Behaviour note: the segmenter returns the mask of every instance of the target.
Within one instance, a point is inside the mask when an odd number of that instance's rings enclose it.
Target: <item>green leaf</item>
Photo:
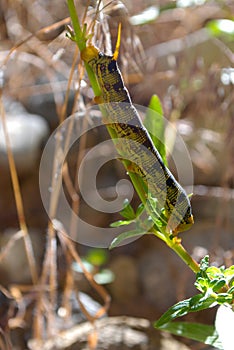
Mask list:
[[[216,305],[216,301],[215,298],[209,296],[205,298],[203,294],[198,294],[188,299],[181,301],[174,305],[165,312],[155,324],[157,327],[161,327],[162,325],[167,323],[170,322],[176,318],[181,317],[189,313],[190,312],[196,312]]]
[[[118,227],[128,225],[132,223],[133,223],[134,220],[119,220],[110,224],[110,227]]]
[[[149,105],[149,108],[153,110],[161,116],[163,116],[163,111],[161,103],[159,97],[156,95],[152,95]]]
[[[223,304],[227,303],[231,304],[233,301],[233,296],[227,293],[219,293],[217,297],[217,301],[219,304]]]
[[[220,275],[222,274],[221,269],[215,266],[210,266],[206,269],[206,273],[210,275],[211,276],[215,276]]]
[[[164,325],[170,322],[176,318],[179,317],[183,316],[187,314],[189,309],[189,305],[190,299],[185,300],[181,301],[174,305],[170,308],[161,316],[159,320],[155,322],[155,326],[156,328],[160,328]]]
[[[175,335],[184,337],[204,343],[208,345],[210,345],[219,349],[223,349],[223,347],[214,326],[206,325],[197,323],[179,322],[171,322],[167,324],[166,324],[161,327],[155,327],[162,330],[167,331]]]
[[[125,218],[129,220],[134,220],[136,218],[136,214],[135,214],[134,210],[130,204],[128,199],[125,199],[124,201],[123,208],[120,212],[121,215]]]
[[[201,271],[206,271],[209,266],[209,256],[207,255],[201,260],[200,265],[200,270],[198,274],[199,275]]]
[[[231,266],[224,271],[224,275],[228,277],[230,277],[231,280],[234,276],[234,265]]]
[[[216,299],[214,296],[210,296],[208,292],[206,295],[200,294],[194,296],[190,298],[190,303],[189,307],[188,312],[195,312],[203,310],[217,305]]]
[[[156,198],[152,197],[150,193],[148,193],[147,203],[146,204],[148,209],[150,213],[151,218],[155,225],[156,230],[160,230],[161,227],[165,227],[167,224],[168,219],[164,214],[164,208],[159,208],[158,201]]]
[[[207,255],[206,257],[202,259],[200,266],[200,270],[197,274],[195,285],[198,290],[204,293],[208,293],[208,295],[217,294],[217,302],[221,304],[226,302],[230,303],[230,298],[233,298],[231,287],[232,287],[234,278],[234,270],[233,265],[225,270],[225,266],[218,267],[214,266],[209,266],[209,259]],[[227,293],[220,293],[228,289]]]
[[[118,246],[125,240],[133,237],[137,237],[141,235],[148,233],[143,230],[137,229],[136,230],[128,231],[123,233],[119,235],[115,238],[114,239],[111,243],[109,247],[109,249],[112,249]]]
[[[142,203],[141,202],[136,211],[136,217],[140,216],[144,210],[145,208],[144,204]]]
[[[227,292],[223,292],[230,286],[229,281],[232,281],[234,269],[232,267],[227,269],[223,266],[219,267],[209,266],[209,256],[205,256],[201,261],[200,266],[200,270],[197,274],[195,285],[202,293],[196,295],[186,300],[179,302],[166,311],[155,324],[156,328],[165,330],[175,334],[199,341],[209,345],[215,346],[216,348],[223,349],[221,342],[214,327],[200,324],[196,324],[173,322],[177,318],[183,316],[191,312],[195,312],[216,306],[219,304],[224,305],[233,304],[234,296],[233,294],[234,286],[230,288]]]
[[[194,284],[196,288],[200,291],[205,293],[209,287],[209,280],[206,278],[201,277],[197,277],[197,279]]]
[[[213,283],[213,284],[212,288],[214,292],[219,292],[223,286],[224,287],[226,284],[226,280],[223,278],[219,280],[217,279],[213,280],[212,282],[216,280],[216,283]]]
[[[151,98],[147,111],[146,116],[144,122],[144,124],[149,133],[156,148],[160,154],[165,165],[167,165],[166,152],[164,137],[165,127],[162,107],[159,99],[158,96],[154,95]]]

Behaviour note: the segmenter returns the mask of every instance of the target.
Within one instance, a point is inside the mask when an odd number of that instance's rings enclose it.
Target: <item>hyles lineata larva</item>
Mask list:
[[[106,121],[114,130],[118,138],[123,139],[122,148],[119,141],[117,144],[117,148],[121,155],[127,159],[130,159],[133,164],[130,171],[138,173],[145,181],[150,189],[151,195],[157,199],[162,207],[164,207],[166,216],[168,220],[167,226],[167,230],[175,234],[179,232],[187,230],[194,223],[190,202],[184,190],[176,180],[167,167],[165,166],[159,153],[155,147],[149,133],[143,125],[138,113],[136,109],[133,105],[127,89],[124,84],[121,73],[118,67],[117,62],[120,44],[120,25],[116,47],[114,54],[110,56],[106,55],[93,45],[87,46],[81,53],[81,58],[90,65],[96,76],[102,92],[101,97],[95,98],[97,102],[105,104]]]

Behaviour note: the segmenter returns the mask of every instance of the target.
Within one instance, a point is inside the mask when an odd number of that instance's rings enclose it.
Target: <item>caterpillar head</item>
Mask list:
[[[92,45],[90,45],[86,47],[81,53],[81,59],[85,62],[89,63],[94,60],[98,58],[99,56],[100,51],[94,46]]]
[[[93,61],[95,64],[97,60],[104,55],[99,49],[92,45],[88,45],[81,53],[81,59],[85,62],[86,62],[92,66]],[[121,32],[121,24],[120,22],[118,29],[118,35],[115,50],[113,56],[111,56],[114,61],[118,61],[117,60],[119,53],[120,44]]]
[[[172,215],[169,219],[167,226],[168,229],[173,232],[174,235],[178,234],[180,232],[186,231],[194,224],[194,220],[193,216],[191,212],[191,208],[189,207],[184,217],[180,222],[179,225],[177,220],[174,222],[173,212]]]

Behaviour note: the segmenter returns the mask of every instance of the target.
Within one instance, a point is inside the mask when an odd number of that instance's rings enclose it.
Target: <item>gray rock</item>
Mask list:
[[[6,122],[8,133],[10,143],[17,169],[20,174],[27,172],[34,167],[38,160],[39,152],[42,144],[49,133],[48,123],[40,116],[35,114],[28,114],[20,104],[14,102],[12,103],[6,102]],[[8,167],[7,149],[4,131],[2,121],[0,123],[0,165],[4,168]]]

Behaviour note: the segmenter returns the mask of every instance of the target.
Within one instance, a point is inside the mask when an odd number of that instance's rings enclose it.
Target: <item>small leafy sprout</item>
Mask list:
[[[207,296],[212,296],[218,304],[222,304],[226,303],[230,304],[234,304],[234,265],[226,269],[223,266],[219,268],[214,266],[209,266],[209,260],[207,256],[202,260],[200,270],[197,275],[195,285],[197,289]]]
[[[124,232],[117,237],[113,240],[110,246],[110,249],[116,247],[123,241],[130,238],[139,236],[147,233],[151,233],[150,230],[153,226],[154,225],[151,218],[147,216],[144,219],[144,213],[143,213],[145,208],[143,204],[141,203],[138,207],[135,212],[130,203],[128,199],[125,199],[124,202],[123,208],[120,212],[121,216],[126,220],[120,220],[115,222],[111,224],[111,227],[115,227],[126,226],[133,224],[134,224],[134,229]]]
[[[171,322],[176,318],[181,317],[191,312],[195,312],[219,305],[230,306],[234,309],[234,265],[228,268],[222,267],[209,266],[209,257],[205,256],[201,261],[200,266],[200,270],[197,274],[195,285],[196,287],[201,293],[183,301],[181,301],[173,306],[165,313],[161,317],[155,324],[156,328],[165,330],[177,335],[185,336],[191,339],[197,340],[216,347],[222,350],[215,327],[200,324],[183,322]]]
[[[113,227],[116,227],[128,225],[134,222],[135,222],[136,218],[136,214],[130,203],[128,199],[125,199],[123,204],[123,208],[120,212],[120,215],[126,220],[119,220],[115,222],[114,222],[109,226]]]
[[[85,23],[81,31],[81,35],[82,41],[86,43],[88,40],[92,38],[92,34],[87,34],[87,24]],[[76,42],[76,38],[74,30],[70,25],[67,25],[66,28],[66,37],[71,40],[75,42]]]
[[[93,248],[88,251],[88,252],[86,256],[82,258],[82,263],[86,270],[92,274],[95,281],[100,284],[108,284],[112,282],[113,282],[115,276],[111,270],[103,267],[107,262],[108,260],[108,254],[106,250],[105,249],[97,248]],[[82,266],[76,262],[73,262],[72,267],[75,272],[80,273],[84,273]]]
[[[133,221],[136,217],[136,215],[134,211],[134,210],[130,204],[128,199],[125,199],[123,204],[123,208],[120,212],[120,216],[121,215],[125,218],[131,221],[132,219]]]
[[[116,227],[132,225],[130,230],[122,233],[111,242],[110,249],[118,246],[123,241],[127,239],[140,236],[145,234],[149,234],[153,233],[153,230],[161,231],[167,224],[167,220],[164,214],[164,209],[159,210],[157,200],[149,195],[147,203],[148,203],[148,206],[152,207],[152,216],[148,215],[142,202],[138,207],[135,212],[128,200],[126,198],[123,205],[123,209],[119,212],[124,219],[125,220],[119,220],[113,223],[109,226]]]

